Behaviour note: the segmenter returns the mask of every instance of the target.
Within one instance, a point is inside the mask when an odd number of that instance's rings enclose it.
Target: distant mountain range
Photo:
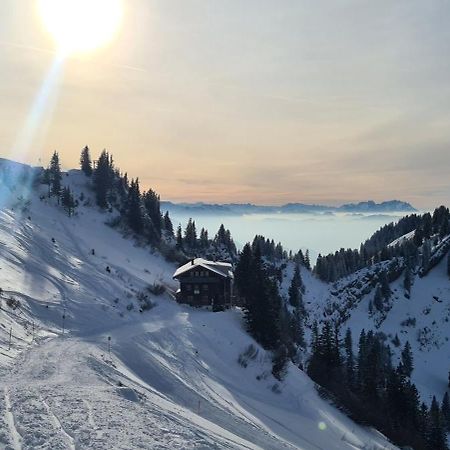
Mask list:
[[[364,202],[344,204],[340,206],[331,206],[311,204],[295,203],[288,203],[280,206],[276,206],[232,203],[224,204],[211,204],[199,202],[195,203],[175,203],[168,201],[161,201],[161,209],[177,214],[207,215],[211,214],[218,215],[233,215],[275,213],[327,213],[338,212],[361,213],[413,212],[417,211],[412,205],[406,202],[395,200],[386,201],[379,203],[370,200]]]

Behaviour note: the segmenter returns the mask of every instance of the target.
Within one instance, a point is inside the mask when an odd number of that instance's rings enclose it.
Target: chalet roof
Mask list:
[[[194,259],[185,264],[177,269],[174,274],[172,278],[176,278],[180,275],[186,273],[192,269],[200,267],[211,271],[223,277],[228,278],[233,278],[232,266],[230,263],[215,261],[211,261],[201,258],[194,258]]]

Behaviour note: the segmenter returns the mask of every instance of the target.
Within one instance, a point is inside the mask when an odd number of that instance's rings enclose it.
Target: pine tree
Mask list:
[[[90,156],[90,151],[88,147],[89,146],[85,146],[81,152],[80,161],[81,170],[83,171],[86,176],[90,177],[93,173],[91,157]]]
[[[191,250],[195,250],[197,246],[197,234],[195,222],[190,217],[189,219],[185,229],[184,236],[184,242],[189,249]]]
[[[209,244],[208,231],[204,228],[202,227],[200,234],[199,241],[200,248],[201,248],[204,250],[208,248]]]
[[[445,392],[442,402],[441,409],[441,414],[444,425],[447,432],[450,432],[450,406],[449,393]]]
[[[62,191],[61,198],[61,203],[64,208],[70,217],[73,213],[74,212],[75,204],[76,204],[72,193],[69,187],[64,187]]]
[[[428,449],[431,450],[447,450],[446,440],[443,423],[441,416],[440,408],[438,403],[435,397],[433,397],[429,413],[429,422],[427,439]]]
[[[354,359],[353,348],[352,336],[350,328],[347,328],[344,344],[345,348],[345,360],[346,378],[348,387],[351,389],[353,388],[355,380],[355,366],[354,368],[355,363]]]
[[[106,208],[108,205],[108,194],[112,187],[114,175],[112,158],[105,149],[101,154],[99,158],[95,169],[93,173],[93,180],[94,188],[96,195],[97,204],[102,208]]]
[[[423,270],[427,271],[429,268],[430,261],[431,255],[431,243],[429,239],[426,239],[423,244],[422,249],[422,266]]]
[[[307,248],[305,255],[305,266],[310,272],[311,268],[311,265],[309,251]]]
[[[251,246],[247,243],[243,248],[239,256],[239,259],[236,265],[235,272],[235,284],[239,294],[244,300],[250,297],[251,292],[253,288],[252,284],[252,263],[253,255]]]
[[[51,194],[59,198],[60,193],[61,189],[61,180],[62,178],[58,153],[55,151],[52,156],[50,163],[49,171],[49,175],[51,190]]]
[[[293,343],[303,348],[306,346],[304,336],[304,323],[303,316],[299,308],[296,308],[292,314],[290,320],[290,324],[289,324],[291,332],[291,338]]]
[[[166,211],[163,218],[164,228],[165,231],[167,236],[169,237],[173,237],[174,235],[174,231],[173,224],[170,218],[168,211]]]
[[[403,371],[403,374],[408,377],[410,377],[412,373],[413,369],[413,357],[411,349],[411,347],[408,341],[407,341],[401,353],[401,359]]]
[[[296,308],[300,306],[300,297],[301,295],[300,290],[302,281],[301,280],[300,270],[298,265],[296,265],[294,271],[290,286],[288,290],[289,302],[292,306]]]
[[[128,224],[133,231],[137,233],[141,233],[143,229],[143,220],[141,206],[141,197],[140,192],[139,183],[138,179],[131,181],[128,193],[128,198],[126,204],[126,215]]]
[[[176,239],[176,248],[180,251],[184,251],[183,239],[182,232],[181,224],[179,224],[177,228]]]
[[[154,231],[154,236],[150,236],[152,241],[157,241],[161,238],[161,233],[162,221],[160,207],[160,197],[156,192],[150,189],[143,194],[142,198],[144,207],[147,214],[151,221],[152,227],[150,228]]]

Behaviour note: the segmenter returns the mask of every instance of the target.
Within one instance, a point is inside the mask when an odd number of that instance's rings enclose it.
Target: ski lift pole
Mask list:
[[[111,360],[111,336],[108,336],[108,351],[110,362]]]
[[[10,329],[9,337],[9,341],[8,352],[11,348],[12,340],[12,326]]]

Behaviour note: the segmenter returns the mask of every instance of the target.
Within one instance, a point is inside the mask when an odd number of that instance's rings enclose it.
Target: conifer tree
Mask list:
[[[49,175],[51,190],[51,194],[58,197],[58,201],[61,189],[61,181],[62,177],[61,173],[59,157],[58,153],[55,151],[52,156],[50,163],[49,171]]]
[[[173,224],[170,218],[169,213],[170,212],[166,211],[163,218],[164,228],[165,231],[168,237],[173,237],[174,235],[174,231]]]
[[[199,241],[200,248],[201,248],[204,250],[208,248],[209,243],[208,232],[206,229],[202,227],[200,234]]]
[[[429,421],[427,437],[427,442],[429,450],[447,450],[446,440],[443,423],[441,416],[441,412],[437,401],[435,397],[433,397],[429,413]]]
[[[305,255],[305,267],[308,269],[306,270],[311,270],[311,265],[309,251],[307,248]]]
[[[143,228],[143,222],[141,206],[141,199],[139,183],[138,179],[134,180],[132,178],[130,185],[128,193],[128,197],[126,205],[126,214],[128,223],[130,227],[133,231],[137,233],[141,233]]]
[[[179,224],[177,228],[176,239],[176,248],[180,251],[184,251],[183,241],[182,230],[181,224]]]
[[[189,249],[192,250],[196,249],[197,245],[197,234],[195,222],[192,218],[189,218],[188,222],[185,229],[184,236],[184,242]]]
[[[413,369],[413,357],[411,349],[411,347],[408,341],[407,341],[401,353],[401,358],[403,373],[405,376],[410,377],[412,373]]]
[[[354,359],[353,348],[352,336],[350,328],[347,328],[344,344],[345,348],[345,362],[346,376],[347,384],[350,389],[354,386],[355,378],[355,366],[354,368],[355,363]]]
[[[70,217],[73,213],[74,212],[75,204],[76,204],[72,193],[69,187],[64,187],[62,191],[61,198],[61,203],[64,208]]]
[[[445,393],[442,401],[441,410],[442,419],[444,424],[445,430],[450,433],[450,405],[449,394],[447,390]]]
[[[80,163],[81,169],[86,176],[90,177],[93,173],[92,164],[90,153],[88,146],[85,146],[82,151],[81,154],[80,159]]]
[[[300,306],[301,294],[300,290],[302,281],[301,280],[300,270],[298,265],[296,265],[294,271],[290,286],[288,290],[289,302],[292,306],[296,308]]]
[[[143,205],[149,218],[150,218],[152,225],[152,229],[155,233],[155,236],[152,236],[152,240],[159,240],[161,233],[161,229],[162,221],[160,207],[160,197],[156,192],[150,189],[142,195]]]
[[[95,169],[93,173],[93,178],[94,188],[96,195],[97,204],[102,208],[106,208],[108,205],[108,194],[112,187],[113,179],[114,175],[112,158],[105,149],[101,154],[99,158]]]

